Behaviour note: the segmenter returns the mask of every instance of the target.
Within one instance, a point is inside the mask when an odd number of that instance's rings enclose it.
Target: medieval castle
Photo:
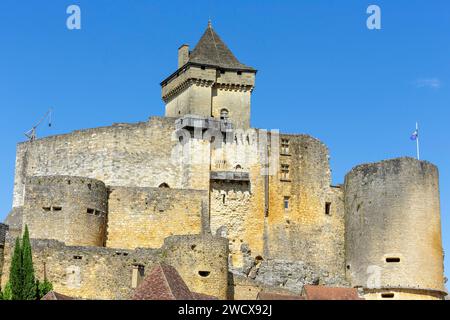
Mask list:
[[[367,299],[441,299],[445,296],[439,196],[438,169],[430,163],[410,158],[400,158],[357,166],[347,174],[343,185],[332,186],[328,149],[323,143],[307,135],[284,134],[250,127],[250,106],[257,70],[240,63],[209,24],[195,49],[183,44],[178,51],[178,69],[161,82],[162,98],[166,104],[165,117],[152,117],[146,122],[129,124],[121,123],[23,142],[17,145],[13,207],[4,224],[0,224],[0,273],[2,287],[6,282],[15,238],[28,226],[32,240],[34,265],[40,279],[45,274],[59,293],[86,299],[127,299],[155,263],[163,262],[174,266],[192,291],[227,299],[254,299],[260,291],[300,293],[305,284],[355,288]]]

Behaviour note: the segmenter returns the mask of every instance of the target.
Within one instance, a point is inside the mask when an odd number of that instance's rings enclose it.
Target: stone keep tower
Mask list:
[[[443,254],[441,236],[438,171],[434,165],[411,158],[399,158],[355,167],[345,178],[346,274],[352,286],[365,288],[366,298],[381,299],[425,299],[442,298],[445,294],[443,274]]]
[[[178,51],[178,70],[171,75],[162,82],[162,98],[166,104],[165,116],[170,117],[181,117],[185,115],[192,114],[204,117],[212,117],[218,119],[229,119],[236,128],[250,128],[250,108],[251,94],[254,87],[256,70],[239,62],[230,50],[217,34],[209,23],[205,32],[191,53],[188,45],[182,45]]]

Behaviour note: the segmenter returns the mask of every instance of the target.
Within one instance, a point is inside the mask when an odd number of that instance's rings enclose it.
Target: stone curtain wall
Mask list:
[[[104,246],[108,206],[107,199],[108,195],[106,187],[103,182],[92,179],[69,176],[58,176],[54,177],[28,177],[26,184],[23,224],[28,226],[31,238],[42,239],[54,239],[64,242],[68,245]]]
[[[422,289],[443,291],[443,254],[441,238],[441,231],[439,199],[438,170],[433,164],[411,158],[399,158],[355,167],[345,178],[346,241],[347,277],[353,286],[367,287],[371,276],[375,276],[376,270],[380,271],[380,286],[386,288]],[[388,262],[387,258],[395,258],[399,261]],[[371,268],[371,272],[366,271]]]
[[[112,187],[110,191],[109,200],[107,247],[132,249],[140,247],[153,248],[160,248],[165,238],[172,235],[201,234],[201,213],[202,201],[208,203],[208,195],[207,191],[180,189],[154,188],[138,188]]]
[[[264,212],[265,196],[265,176],[261,175],[262,164],[260,159],[258,146],[249,142],[245,137],[233,143],[223,144],[221,148],[214,150],[212,160],[212,171],[242,171],[250,173],[250,182],[228,181],[215,181],[211,183],[211,226],[212,232],[228,238],[233,269],[249,275],[251,267],[265,260],[273,259],[287,262],[288,267],[284,268],[289,275],[289,262],[298,262],[310,265],[316,269],[321,282],[330,284],[345,282],[344,224],[343,189],[339,187],[331,187],[328,150],[323,143],[307,135],[281,135],[280,139],[289,139],[289,155],[280,155],[280,165],[289,165],[289,177],[283,180],[280,169],[268,178],[268,200],[269,209],[267,218]],[[289,208],[284,208],[285,197],[289,198]],[[329,214],[325,212],[326,203],[330,204]]]
[[[170,162],[172,148],[178,141],[173,138],[175,118],[165,118],[153,117],[147,122],[132,124],[116,124],[112,126],[78,131],[68,134],[48,137],[31,142],[25,142],[18,145],[17,149],[13,207],[23,206],[25,177],[30,176],[39,176],[68,175],[86,177],[101,180],[107,185],[142,187],[158,187],[161,183],[165,183],[174,188],[181,188],[182,164]]]
[[[264,193],[264,177],[261,173],[262,166],[260,160],[258,145],[258,130],[251,129],[247,131],[235,132],[236,136],[230,143],[222,143],[220,147],[213,149],[211,162],[213,171],[249,172],[249,182],[237,181],[212,181],[210,189],[211,213],[211,233],[227,237],[229,241],[231,264],[232,268],[243,268],[245,264],[244,257],[250,247],[253,258],[263,255],[264,247],[264,208],[265,204]]]
[[[283,178],[280,169],[277,175],[269,177],[269,209],[266,234],[267,240],[266,258],[305,262],[318,270],[328,270],[323,276],[333,282],[335,277],[344,279],[344,267],[345,263],[344,248],[344,218],[342,189],[330,187],[331,179],[328,150],[326,146],[318,140],[306,135],[281,135],[280,139],[289,139],[289,151],[287,155],[280,154],[280,165],[289,165],[289,175],[287,179]],[[326,202],[330,203],[330,213],[326,214]],[[285,209],[284,200],[289,200],[289,207]]]
[[[227,239],[197,236],[192,236],[168,238],[167,243],[158,249],[121,250],[110,248],[66,246],[62,243],[54,240],[40,240],[32,239],[33,259],[36,275],[39,279],[43,279],[45,273],[54,286],[54,290],[63,294],[84,299],[130,299],[133,290],[132,285],[132,277],[133,269],[137,266],[144,267],[144,277],[149,273],[156,262],[164,262],[173,265],[192,291],[216,296],[223,299],[226,297],[227,279]],[[5,250],[5,262],[3,270],[9,270],[14,243],[14,239],[9,238]],[[2,288],[7,283],[8,277],[7,272],[2,279]],[[205,277],[199,276],[199,271],[210,271],[209,275]]]

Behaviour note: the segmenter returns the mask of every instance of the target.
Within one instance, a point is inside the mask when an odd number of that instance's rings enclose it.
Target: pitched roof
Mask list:
[[[356,288],[331,287],[322,286],[310,285],[304,285],[304,293],[306,297],[306,300],[365,300],[359,297],[358,292]]]
[[[204,294],[195,292],[191,292],[195,300],[218,300],[218,298],[214,296]]]
[[[305,300],[305,297],[300,295],[288,294],[284,294],[269,292],[259,292],[257,298],[257,300]]]
[[[194,297],[176,269],[171,266],[158,262],[149,274],[133,293],[133,300],[194,300]]]
[[[40,299],[42,300],[75,300],[74,298],[58,293],[54,291],[51,291],[49,292]]]
[[[228,47],[214,30],[211,25],[211,23],[208,23],[208,27],[194,49],[190,54],[188,62],[225,68],[243,70],[249,70],[253,71],[256,70],[239,62]]]

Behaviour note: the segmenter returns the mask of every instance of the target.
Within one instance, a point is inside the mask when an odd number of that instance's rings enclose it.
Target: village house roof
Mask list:
[[[332,287],[322,286],[308,285],[304,285],[304,294],[307,300],[365,300],[359,297],[358,292],[356,288]]]
[[[49,292],[40,299],[43,300],[76,300],[72,297],[70,297],[59,293],[54,291],[51,291]]]
[[[155,266],[144,280],[134,292],[132,300],[215,300],[218,298],[204,294],[192,292],[190,290],[175,268],[169,265],[162,263],[157,263]]]

